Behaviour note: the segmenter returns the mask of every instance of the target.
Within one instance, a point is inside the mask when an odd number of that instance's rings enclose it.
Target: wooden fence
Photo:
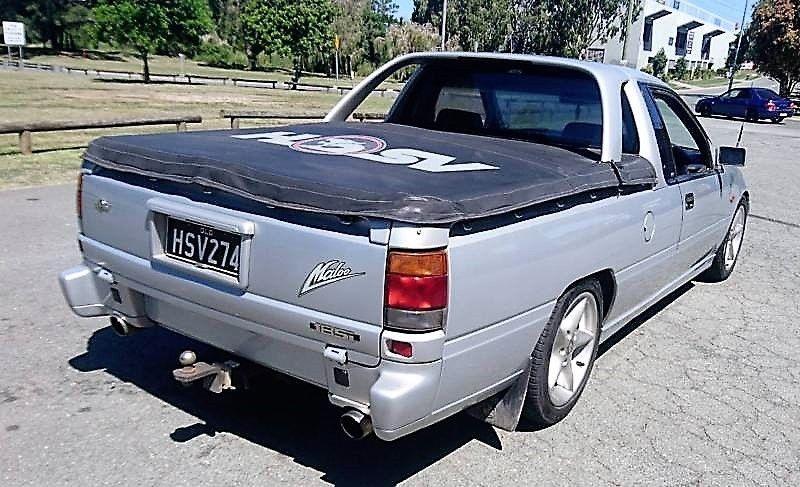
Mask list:
[[[273,112],[255,111],[222,110],[219,117],[230,119],[230,125],[231,129],[240,129],[240,119],[256,119],[279,120],[320,120],[324,118],[325,114],[277,114]],[[386,115],[377,113],[365,113],[357,112],[353,114],[353,118],[362,122],[366,120],[383,120]]]
[[[24,155],[30,155],[32,151],[32,133],[37,132],[63,131],[136,126],[163,125],[175,124],[177,131],[185,131],[188,123],[202,123],[202,117],[194,115],[182,116],[156,117],[99,120],[91,121],[55,121],[21,122],[0,123],[0,134],[18,134],[20,152]]]
[[[310,91],[323,91],[327,93],[336,93],[340,95],[352,90],[353,86],[343,86],[308,83],[297,83],[290,81],[281,81],[268,79],[213,76],[191,74],[151,73],[151,82],[157,84],[208,85],[227,85],[240,87]],[[65,66],[26,62],[24,64],[24,69],[31,70],[40,70],[71,74],[83,75],[106,81],[143,81],[143,77],[140,72],[85,68],[75,68]],[[379,96],[392,96],[398,94],[400,90],[388,88],[377,88],[372,92]],[[0,66],[10,69],[17,69],[17,61],[9,65],[4,58],[0,61]]]

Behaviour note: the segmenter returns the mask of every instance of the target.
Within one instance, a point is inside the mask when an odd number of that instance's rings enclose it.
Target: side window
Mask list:
[[[700,177],[712,173],[713,165],[713,159],[709,142],[703,131],[691,113],[677,96],[666,90],[646,85],[642,87],[655,131],[665,176],[669,184],[689,178]]]
[[[622,108],[622,149],[623,153],[632,154],[638,154],[640,149],[640,144],[637,129],[631,108],[627,96],[623,91],[621,92]]]
[[[741,90],[737,89],[733,89],[722,95],[720,96],[723,98],[734,98],[738,97],[741,92]]]
[[[665,100],[657,97],[655,101],[664,122],[666,130],[672,145],[693,149],[699,151],[699,146],[687,127],[681,120],[679,116],[669,105]]]

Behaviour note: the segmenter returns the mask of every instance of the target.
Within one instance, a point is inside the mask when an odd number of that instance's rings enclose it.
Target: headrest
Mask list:
[[[571,122],[566,125],[562,132],[562,138],[566,143],[589,147],[599,147],[602,143],[602,125],[593,123],[577,122]]]
[[[440,111],[437,116],[435,122],[435,127],[440,130],[447,131],[468,133],[477,132],[483,129],[483,122],[480,114],[473,112],[463,110],[446,108]]]

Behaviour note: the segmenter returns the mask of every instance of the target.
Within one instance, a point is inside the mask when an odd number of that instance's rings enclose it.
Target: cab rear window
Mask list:
[[[602,110],[600,90],[593,77],[580,71],[562,67],[538,66],[527,63],[486,60],[479,61],[447,60],[423,65],[412,78],[387,121],[400,124],[442,131],[501,137],[576,148],[600,148],[602,141]]]

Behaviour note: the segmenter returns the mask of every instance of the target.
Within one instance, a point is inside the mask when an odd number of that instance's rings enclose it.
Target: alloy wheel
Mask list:
[[[599,333],[599,318],[597,300],[591,292],[583,292],[575,298],[562,319],[556,333],[550,356],[548,374],[548,387],[550,400],[556,406],[562,406],[566,404],[580,391],[587,374]]]

